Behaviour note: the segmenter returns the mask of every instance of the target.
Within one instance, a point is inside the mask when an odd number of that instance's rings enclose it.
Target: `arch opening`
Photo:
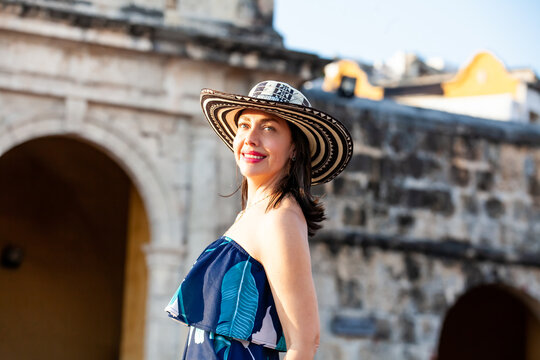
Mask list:
[[[150,238],[147,216],[138,191],[122,168],[103,152],[85,142],[63,136],[49,136],[31,140],[17,146],[0,156],[0,249],[3,253],[0,275],[0,312],[0,358],[83,359],[143,359],[147,271],[142,246]],[[19,264],[5,255],[19,249]]]
[[[483,285],[471,289],[459,298],[457,302],[450,308],[446,315],[441,332],[438,348],[437,360],[459,359],[463,360],[476,359],[489,359],[496,360],[500,359],[531,360],[540,358],[540,320],[538,316],[536,301],[520,291],[501,285]]]

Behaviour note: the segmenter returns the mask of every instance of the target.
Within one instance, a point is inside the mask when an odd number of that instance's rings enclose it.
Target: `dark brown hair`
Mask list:
[[[277,184],[274,189],[267,207],[266,212],[272,208],[277,208],[283,199],[288,195],[292,195],[301,208],[307,223],[308,231],[308,236],[313,236],[317,230],[321,228],[320,222],[325,221],[324,207],[317,198],[311,194],[311,155],[308,141],[304,134],[293,124],[288,121],[286,121],[291,131],[292,141],[295,146],[295,160],[289,159],[287,166],[288,170]],[[242,181],[241,190],[242,208],[244,210],[247,202],[248,186],[245,176]]]

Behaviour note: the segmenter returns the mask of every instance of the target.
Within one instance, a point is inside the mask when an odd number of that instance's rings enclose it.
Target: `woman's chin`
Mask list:
[[[256,169],[248,168],[240,168],[240,171],[243,176],[247,178],[258,178],[267,176],[266,172],[264,171],[257,171]]]
[[[241,167],[240,170],[241,174],[246,178],[251,180],[255,180],[258,182],[265,182],[269,181],[275,177],[276,175],[275,173],[266,171],[263,169],[256,169],[252,167]]]

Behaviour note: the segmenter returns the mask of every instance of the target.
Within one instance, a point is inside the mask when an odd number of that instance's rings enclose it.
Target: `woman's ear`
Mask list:
[[[291,146],[290,155],[290,159],[293,161],[297,160],[296,159],[296,148],[294,144]]]

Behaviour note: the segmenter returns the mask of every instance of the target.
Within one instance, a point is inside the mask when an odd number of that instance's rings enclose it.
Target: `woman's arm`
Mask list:
[[[278,315],[284,331],[287,348],[286,360],[312,360],[319,344],[320,327],[316,295],[312,275],[306,223],[300,211],[288,208],[271,211],[264,216],[264,221],[257,236],[260,258],[264,266],[275,301]]]

